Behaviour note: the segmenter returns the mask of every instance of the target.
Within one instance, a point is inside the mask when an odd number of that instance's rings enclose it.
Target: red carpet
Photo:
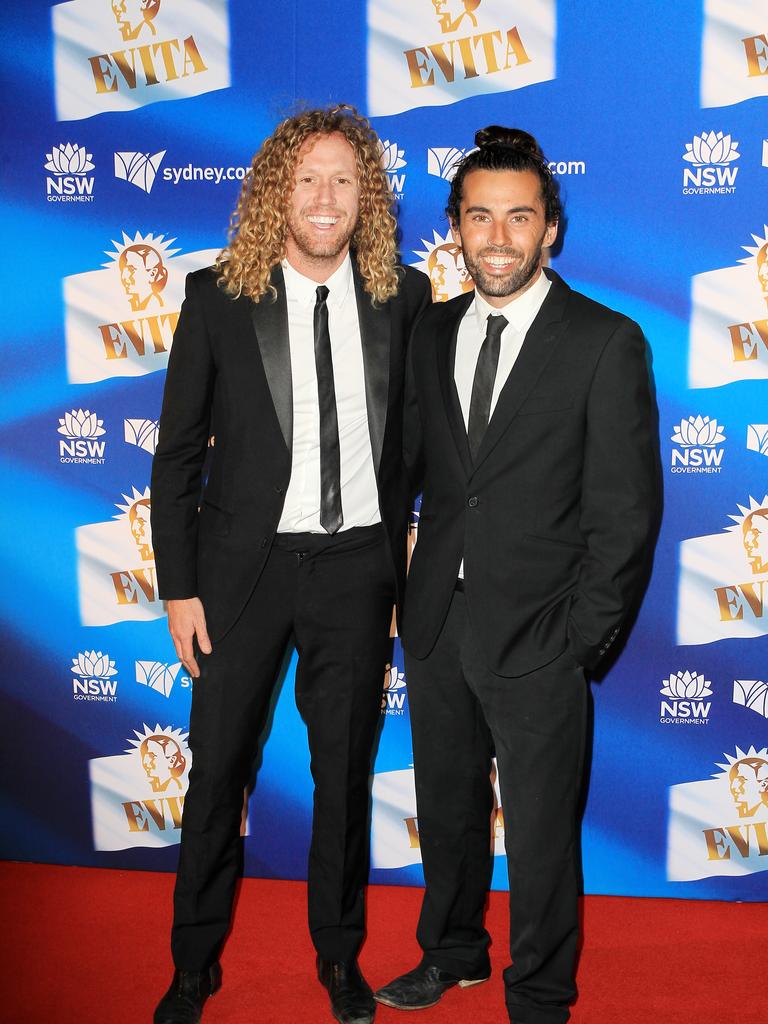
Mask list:
[[[168,940],[173,879],[171,875],[0,863],[5,968],[0,1019],[4,1024],[150,1024],[154,1006],[170,980]],[[768,1020],[765,965],[768,946],[768,912],[764,905],[588,897],[584,907],[584,948],[578,975],[580,995],[572,1016],[573,1024],[762,1024]],[[305,886],[301,883],[249,879],[243,884],[233,933],[223,957],[224,988],[206,1007],[203,1024],[332,1024],[325,994],[313,976],[313,956],[305,921]],[[415,965],[420,956],[413,934],[422,891],[414,889],[375,887],[369,894],[369,937],[361,956],[361,965],[374,988]],[[506,1024],[501,973],[505,963],[506,893],[493,893],[487,923],[496,943],[492,946],[493,976],[488,983],[463,991],[451,990],[437,1007],[408,1015],[382,1006],[377,1010],[376,1024]]]

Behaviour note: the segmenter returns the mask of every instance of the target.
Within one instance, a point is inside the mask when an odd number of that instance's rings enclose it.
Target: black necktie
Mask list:
[[[328,321],[328,311],[326,301],[330,290],[321,284],[316,290],[317,299],[314,310],[314,344],[319,406],[320,468],[321,473],[320,522],[328,534],[335,534],[343,523],[340,477],[340,452],[332,357]]]
[[[472,459],[475,460],[489,422],[492,397],[499,359],[501,335],[508,322],[504,316],[490,314],[487,319],[487,331],[477,361],[472,390],[468,423],[468,440]]]

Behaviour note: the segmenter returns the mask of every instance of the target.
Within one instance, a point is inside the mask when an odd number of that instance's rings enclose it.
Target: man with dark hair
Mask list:
[[[413,320],[430,299],[427,276],[397,266],[392,197],[372,129],[351,107],[306,111],[281,123],[256,154],[237,208],[229,243],[215,267],[190,274],[170,358],[152,478],[152,529],[160,594],[167,602],[169,626],[179,658],[194,678],[189,738],[192,762],[184,811],[172,933],[175,979],[155,1012],[155,1024],[193,1024],[220,983],[219,953],[229,926],[242,851],[239,834],[244,791],[281,663],[290,641],[297,647],[296,700],[308,728],[314,791],[314,813],[308,872],[309,925],[320,975],[339,1024],[370,1024],[376,1004],[355,960],[364,934],[364,888],[368,871],[369,772],[389,650],[392,607],[404,584],[408,498],[402,455],[402,422],[405,350]],[[202,473],[212,422],[217,440],[201,500]]]
[[[491,875],[491,762],[495,752],[503,807],[510,892],[512,964],[504,975],[508,1016],[517,1024],[564,1024],[575,994],[574,967],[578,932],[577,816],[585,741],[587,694],[585,675],[609,649],[638,596],[656,517],[653,415],[643,336],[635,322],[571,290],[556,273],[542,269],[542,250],[554,243],[561,213],[558,189],[536,141],[525,132],[494,127],[477,132],[477,149],[463,159],[452,183],[447,213],[477,291],[433,306],[421,317],[413,338],[406,427],[407,459],[423,492],[418,539],[411,562],[402,635],[409,687],[419,832],[426,888],[417,934],[424,955],[419,966],[380,990],[375,997],[387,1006],[413,1010],[435,1004],[449,987],[477,985],[491,974],[483,910]]]

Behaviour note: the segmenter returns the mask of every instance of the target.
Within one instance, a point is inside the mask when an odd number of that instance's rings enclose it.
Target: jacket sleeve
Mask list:
[[[198,511],[203,469],[208,443],[215,369],[197,280],[191,273],[186,280],[186,296],[181,309],[169,360],[159,427],[159,441],[153,461],[151,484],[151,521],[159,594],[163,600],[197,597],[197,547]]]
[[[422,429],[414,370],[414,351],[417,344],[418,326],[423,314],[431,304],[431,285],[426,275],[420,274],[420,288],[416,313],[414,318],[407,349],[404,397],[403,456],[409,483],[410,497],[412,501],[420,491],[423,477]]]
[[[610,337],[598,361],[588,399],[585,454],[582,482],[580,525],[587,547],[569,617],[569,642],[576,657],[586,667],[593,669],[620,631],[623,618],[631,608],[643,583],[656,527],[658,511],[657,462],[655,436],[655,410],[650,388],[645,339],[638,325],[625,318]]]

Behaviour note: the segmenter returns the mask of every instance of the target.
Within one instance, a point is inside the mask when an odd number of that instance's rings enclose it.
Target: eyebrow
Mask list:
[[[505,212],[508,214],[524,212],[531,213],[536,213],[535,208],[520,205],[522,206],[512,207]],[[480,205],[474,205],[466,209],[465,213],[468,214],[476,212],[489,213],[489,214],[493,212],[491,209]]]

